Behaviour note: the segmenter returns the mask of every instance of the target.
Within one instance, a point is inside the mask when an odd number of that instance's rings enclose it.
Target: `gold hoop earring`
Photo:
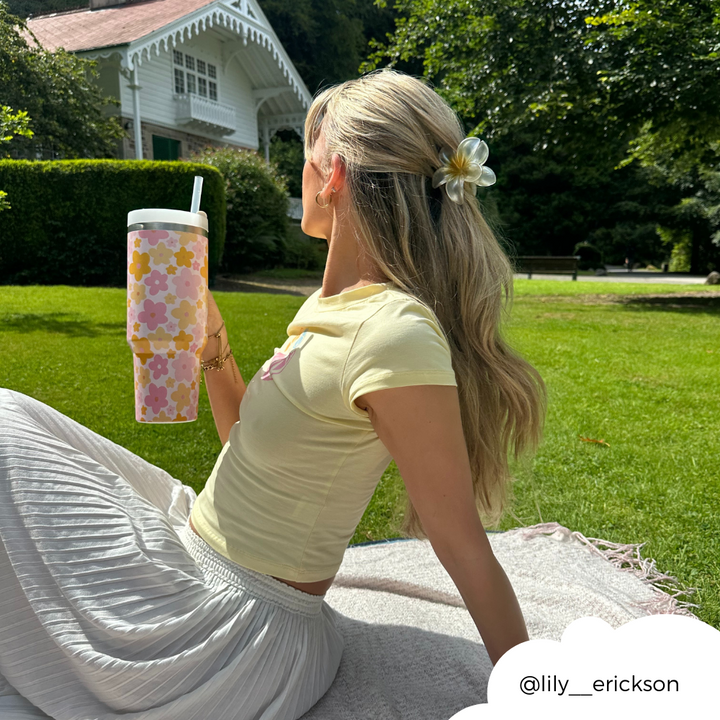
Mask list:
[[[315,201],[318,206],[322,208],[326,208],[331,204],[332,200],[332,194],[330,195],[328,200],[326,204],[322,205],[319,201],[319,197],[321,192],[319,190],[315,197]]]

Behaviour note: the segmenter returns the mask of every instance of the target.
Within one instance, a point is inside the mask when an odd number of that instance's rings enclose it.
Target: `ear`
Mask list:
[[[344,187],[346,179],[346,167],[344,162],[340,156],[336,153],[333,153],[331,160],[331,169],[323,191],[323,197],[334,188],[337,193],[339,191]]]

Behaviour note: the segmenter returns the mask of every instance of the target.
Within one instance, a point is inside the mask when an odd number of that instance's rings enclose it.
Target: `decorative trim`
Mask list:
[[[102,48],[82,54],[91,58],[107,58],[117,53],[121,55],[121,66],[131,71],[162,50],[169,51],[214,26],[219,26],[237,33],[245,47],[250,41],[267,49],[289,83],[287,90],[291,90],[305,110],[309,109],[311,96],[272,29],[254,0],[244,0],[231,4],[217,1],[204,7],[169,25],[156,31],[145,38],[130,43],[121,50],[117,48]],[[234,45],[232,55],[242,48]],[[223,57],[223,63],[229,62],[229,58]]]

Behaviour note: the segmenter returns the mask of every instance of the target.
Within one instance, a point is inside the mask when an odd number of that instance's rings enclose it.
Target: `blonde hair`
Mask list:
[[[470,461],[477,507],[484,522],[496,526],[505,511],[511,477],[507,454],[512,450],[516,459],[528,451],[535,451],[541,440],[547,401],[545,385],[538,371],[509,347],[500,334],[501,313],[512,300],[513,267],[480,211],[477,201],[467,189],[462,206],[451,201],[443,188],[432,189],[431,177],[440,164],[439,151],[445,146],[455,149],[465,136],[457,115],[436,92],[421,80],[397,71],[382,69],[329,88],[315,98],[306,118],[305,155],[309,160],[322,126],[327,148],[320,167],[327,171],[333,152],[344,160],[352,215],[359,234],[359,247],[393,283],[432,310],[449,343],[457,382],[463,428]],[[409,499],[401,531],[409,536],[426,537],[419,518]]]

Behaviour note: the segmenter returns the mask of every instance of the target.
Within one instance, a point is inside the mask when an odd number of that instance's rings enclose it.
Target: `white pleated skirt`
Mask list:
[[[18,695],[56,720],[296,720],[319,700],[335,678],[344,646],[335,613],[320,596],[311,595],[225,559],[190,530],[187,521],[196,493],[169,474],[40,402],[18,392],[0,389],[0,697]]]

